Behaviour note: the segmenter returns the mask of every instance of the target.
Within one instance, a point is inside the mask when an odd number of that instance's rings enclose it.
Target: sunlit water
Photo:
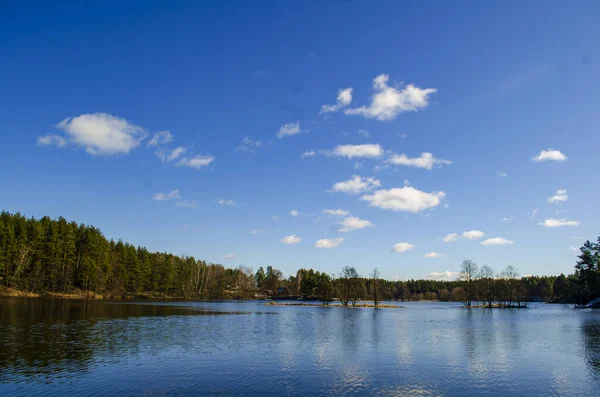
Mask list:
[[[600,311],[576,310],[560,305],[536,305],[526,310],[464,310],[456,304],[432,303],[405,303],[402,309],[360,309],[265,306],[263,302],[113,303],[33,300],[29,299],[0,299],[0,396],[69,395],[85,396],[130,395],[303,395],[463,396],[476,395],[503,396],[600,396]]]

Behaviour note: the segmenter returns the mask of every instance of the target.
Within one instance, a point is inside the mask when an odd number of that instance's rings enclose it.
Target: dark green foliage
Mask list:
[[[376,270],[369,278],[360,277],[354,267],[345,266],[337,279],[311,269],[300,269],[295,275],[284,279],[281,271],[268,266],[266,272],[261,266],[255,274],[248,268],[227,269],[218,264],[210,264],[192,257],[180,257],[167,253],[149,252],[146,248],[106,239],[97,228],[70,222],[61,217],[56,220],[45,217],[40,219],[26,218],[19,213],[11,214],[3,211],[0,215],[0,285],[28,292],[48,292],[67,293],[75,290],[93,292],[113,297],[147,295],[158,297],[183,297],[212,299],[237,298],[247,299],[262,291],[272,296],[318,299],[325,303],[337,297],[345,305],[359,301],[410,300],[466,301],[468,305],[474,298],[490,306],[493,301],[511,306],[529,300],[585,303],[600,296],[600,237],[596,243],[588,241],[582,246],[574,274],[567,276],[534,276],[519,278],[516,268],[509,266],[498,277],[490,267],[484,265],[480,272],[476,263],[466,260],[462,267],[462,279],[454,281],[422,280],[394,281],[380,279]]]
[[[109,296],[140,295],[216,298],[237,297],[247,298],[253,296],[254,278],[247,269],[225,269],[220,265],[198,261],[191,257],[182,257],[160,252],[150,253],[146,248],[138,247],[119,241],[108,240],[94,227],[68,222],[63,218],[56,220],[45,217],[38,220],[33,218],[27,219],[20,214],[1,212],[0,217],[0,285],[30,292],[51,292],[64,293],[76,290],[91,291]]]

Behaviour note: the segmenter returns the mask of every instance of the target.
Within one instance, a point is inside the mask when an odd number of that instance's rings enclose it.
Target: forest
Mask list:
[[[371,274],[360,276],[354,267],[344,266],[339,274],[333,275],[311,269],[299,269],[295,274],[286,276],[279,270],[271,266],[261,267],[255,272],[251,268],[243,266],[229,268],[192,257],[155,252],[120,241],[109,240],[96,228],[60,218],[28,218],[18,213],[1,212],[0,219],[0,292],[19,291],[35,294],[78,294],[103,298],[202,299],[261,299],[274,297],[292,299],[317,299],[325,303],[337,298],[343,305],[352,305],[359,301],[418,300],[460,301],[470,306],[476,302],[486,305],[518,306],[523,302],[531,301],[584,303],[600,296],[600,236],[595,243],[587,241],[581,248],[573,274],[554,276],[536,276],[520,277],[517,269],[511,266],[498,273],[488,266],[479,266],[469,259],[462,262],[460,278],[454,281],[424,280],[395,281],[381,279],[376,268]]]

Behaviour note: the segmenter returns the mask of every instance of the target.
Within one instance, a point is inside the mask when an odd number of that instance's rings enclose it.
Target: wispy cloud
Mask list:
[[[280,242],[284,243],[285,244],[297,244],[301,242],[302,240],[302,238],[297,236],[294,234],[292,234],[281,239]]]
[[[298,134],[302,132],[302,130],[300,126],[300,121],[296,121],[291,123],[285,124],[281,126],[277,134],[277,137],[281,139],[282,138],[289,136],[293,136]]]
[[[163,201],[175,199],[179,199],[180,197],[180,191],[178,190],[172,190],[171,192],[167,193],[160,193],[160,192],[153,195],[152,199],[158,201]]]
[[[560,219],[550,218],[545,220],[543,223],[538,223],[541,225],[547,227],[553,228],[557,227],[570,226],[579,226],[580,222],[579,221],[567,220],[567,218]]]

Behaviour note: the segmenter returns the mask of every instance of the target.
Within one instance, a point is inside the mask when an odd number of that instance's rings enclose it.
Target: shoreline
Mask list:
[[[405,306],[384,304],[380,304],[376,305],[372,304],[358,304],[354,305],[330,304],[306,303],[281,303],[273,301],[268,301],[270,302],[265,303],[265,306],[284,306],[317,307],[321,307],[325,308],[329,307],[348,308],[406,308]]]

